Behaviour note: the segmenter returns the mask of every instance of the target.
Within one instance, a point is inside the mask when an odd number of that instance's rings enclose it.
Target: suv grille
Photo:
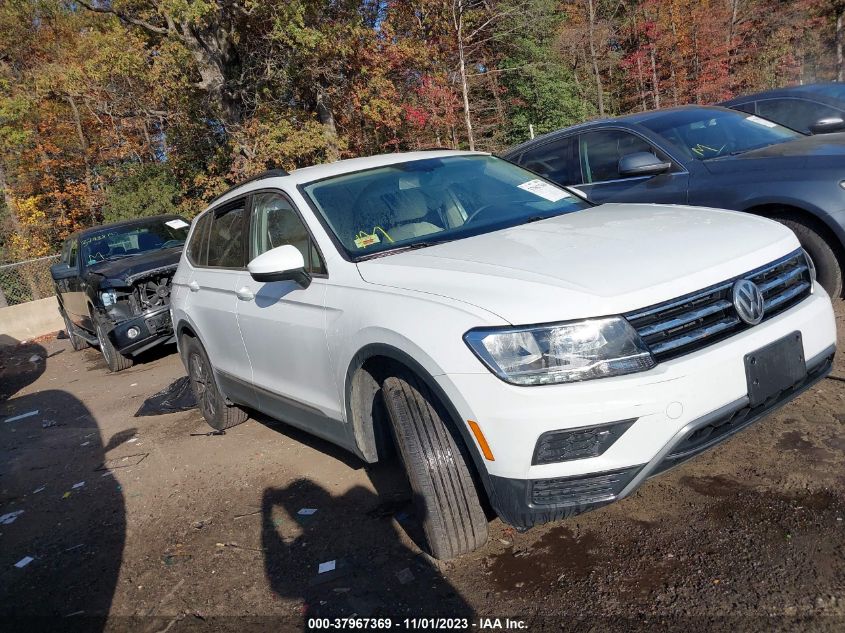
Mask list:
[[[765,307],[764,321],[793,306],[808,296],[811,291],[811,276],[803,251],[799,249],[791,254],[763,267],[717,285],[679,298],[624,315],[641,336],[657,361],[669,360],[695,351],[724,339],[738,332],[751,327],[740,320],[732,303],[732,287],[737,279],[749,279],[757,285],[763,294]]]

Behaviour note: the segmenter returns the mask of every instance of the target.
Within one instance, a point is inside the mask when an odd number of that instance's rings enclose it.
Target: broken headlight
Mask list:
[[[117,300],[117,296],[115,290],[107,290],[100,293],[101,302],[104,307],[108,307],[115,304]]]
[[[621,316],[531,327],[513,328],[489,328],[469,331],[464,336],[464,340],[480,359],[499,377],[509,383],[521,385],[536,385],[573,382],[645,371],[655,366],[656,362],[637,333]]]

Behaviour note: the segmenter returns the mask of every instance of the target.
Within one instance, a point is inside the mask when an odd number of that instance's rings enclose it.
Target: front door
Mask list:
[[[240,328],[253,370],[253,379],[259,399],[259,409],[272,416],[321,436],[337,441],[344,437],[341,410],[328,352],[325,314],[326,272],[322,257],[301,218],[289,199],[279,191],[265,191],[254,194],[250,233],[250,259],[281,245],[294,245],[302,252],[306,267],[312,278],[310,285],[304,287],[293,281],[257,282],[247,272],[241,275],[238,283],[236,311]]]

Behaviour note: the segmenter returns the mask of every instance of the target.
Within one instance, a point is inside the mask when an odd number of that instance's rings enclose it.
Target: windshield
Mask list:
[[[669,112],[640,122],[640,124],[660,135],[690,158],[704,160],[739,154],[752,150],[800,138],[802,134],[755,115],[729,110],[701,109],[690,109]]]
[[[305,185],[303,189],[349,255],[356,258],[404,248],[419,247],[467,237],[587,208],[589,204],[566,190],[506,161],[490,156],[466,155],[412,161],[330,178]]]
[[[188,233],[189,223],[181,218],[163,219],[158,219],[107,228],[100,232],[81,238],[82,259],[88,266],[104,261],[128,257],[152,251],[183,246]]]

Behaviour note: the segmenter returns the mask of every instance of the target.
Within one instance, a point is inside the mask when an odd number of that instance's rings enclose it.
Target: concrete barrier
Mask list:
[[[64,329],[64,323],[58,310],[58,305],[55,295],[47,298],[16,305],[0,308],[0,341],[11,339],[21,341]]]

